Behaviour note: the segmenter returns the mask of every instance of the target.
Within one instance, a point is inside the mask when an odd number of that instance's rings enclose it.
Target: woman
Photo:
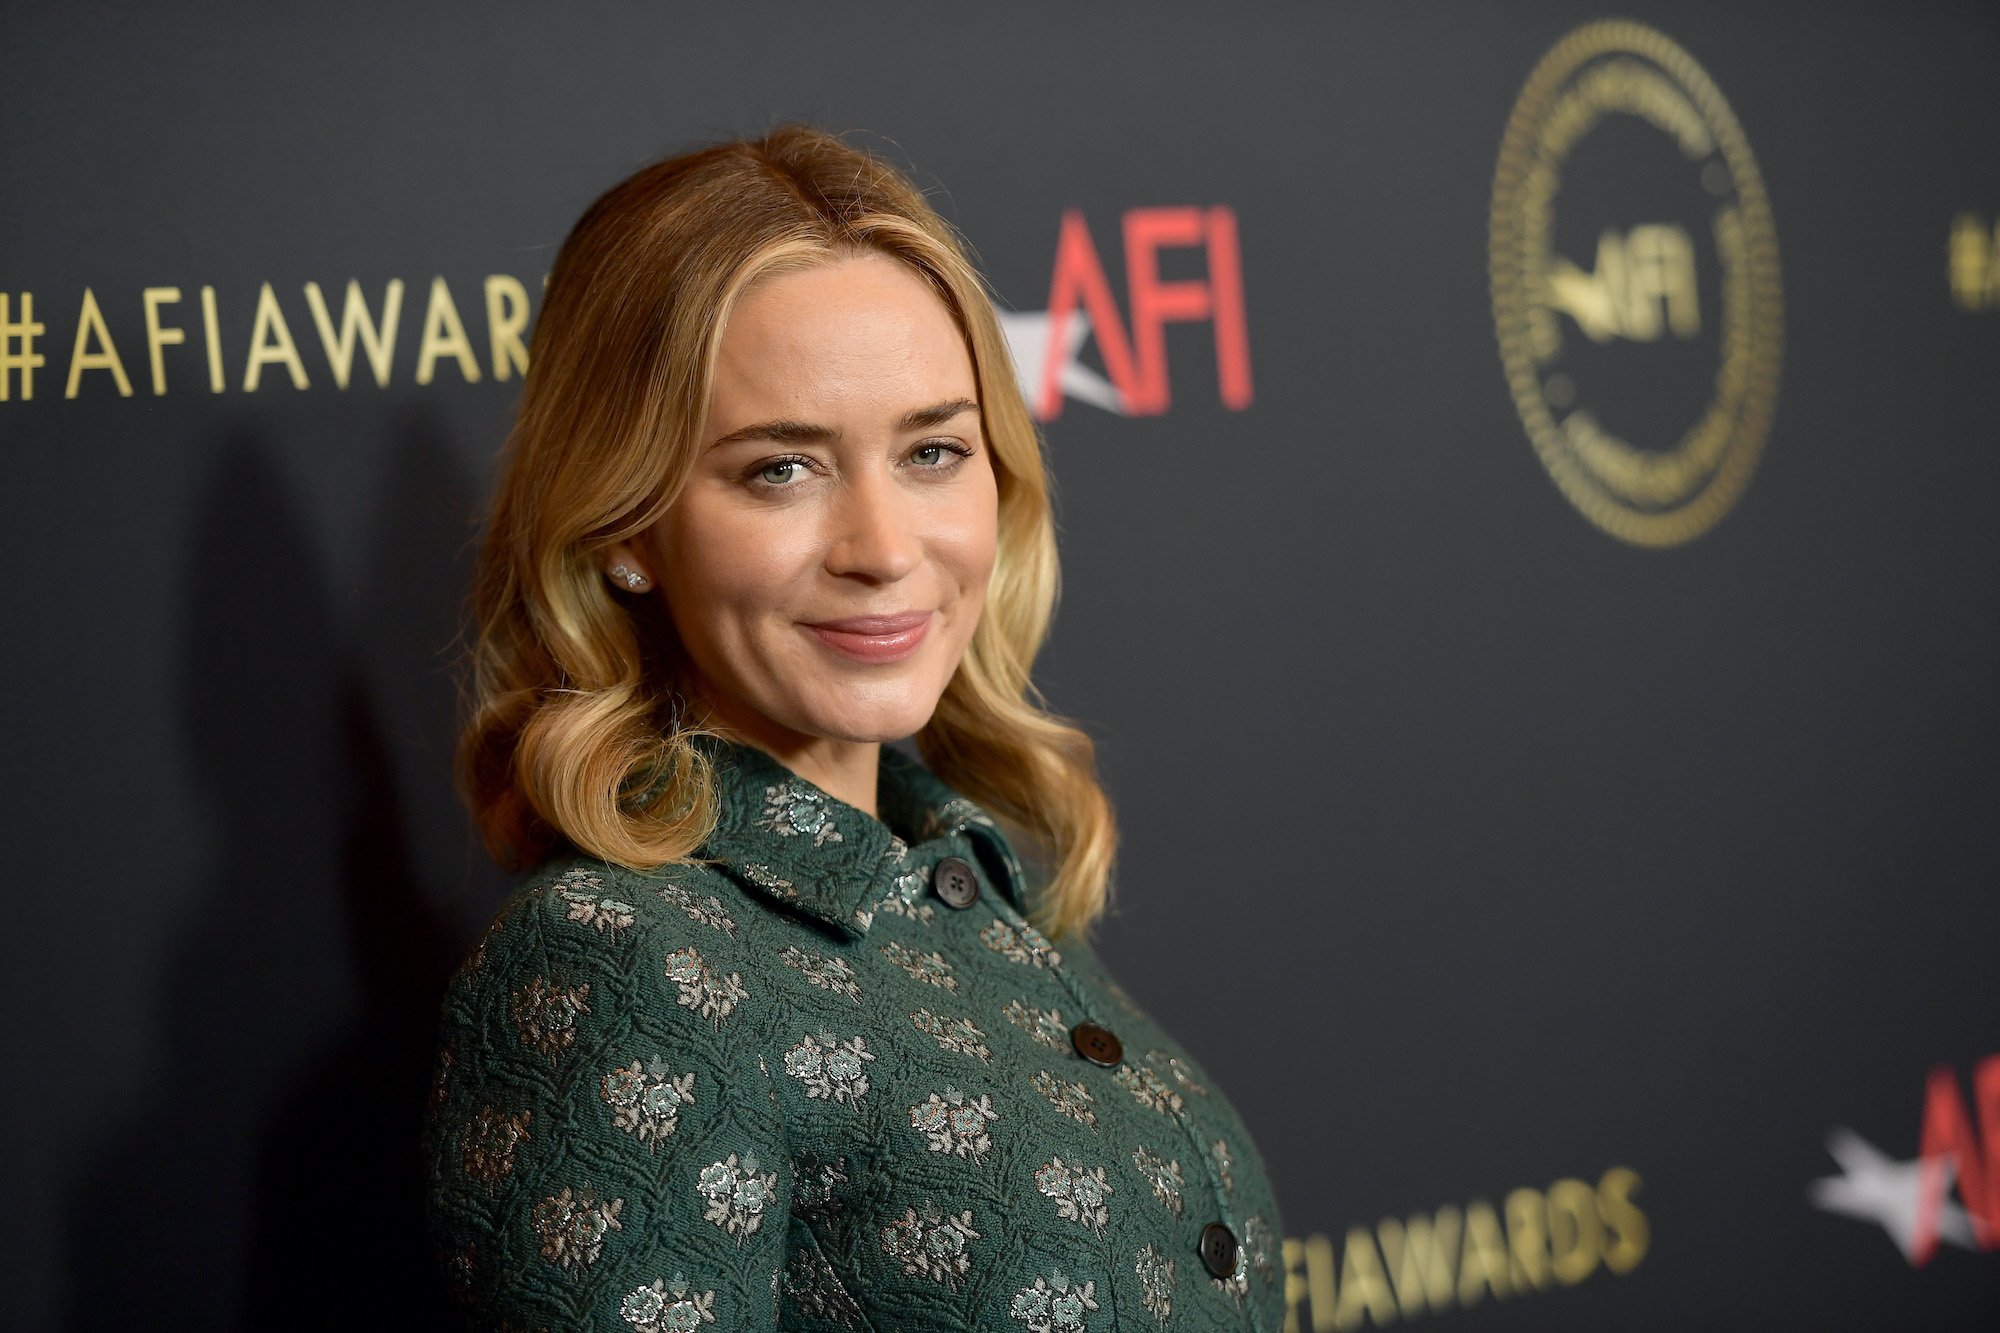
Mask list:
[[[452,981],[425,1138],[432,1230],[451,1285],[478,1327],[673,1330],[755,1328],[1104,1330],[1148,1326],[1279,1330],[1283,1307],[1277,1206],[1253,1141],[1212,1080],[1116,988],[1083,937],[1103,906],[1115,832],[1084,733],[1039,709],[1028,675],[1056,595],[1053,526],[1037,437],[984,289],[948,228],[896,170],[820,131],[792,126],[648,166],[594,203],[555,263],[480,563],[472,717],[461,744],[461,778],[488,844],[504,862],[534,867]],[[995,816],[1006,819],[1051,869],[1033,886]],[[926,762],[884,745],[911,737]]]

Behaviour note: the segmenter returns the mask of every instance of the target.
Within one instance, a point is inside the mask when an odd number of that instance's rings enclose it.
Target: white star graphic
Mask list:
[[[1045,311],[997,312],[1014,363],[1017,379],[1031,406],[1038,401],[1041,391],[1041,379],[1049,351],[1050,315]],[[1063,362],[1057,383],[1064,395],[1123,416],[1125,412],[1122,395],[1111,382],[1077,361],[1077,354],[1092,329],[1087,311],[1073,310],[1066,323]]]
[[[1879,1151],[1851,1130],[1843,1128],[1831,1132],[1826,1145],[1843,1173],[1813,1181],[1808,1196],[1819,1209],[1881,1224],[1909,1261],[1914,1257],[1917,1215],[1926,1160],[1895,1161]],[[1969,1249],[1980,1248],[1975,1222],[1960,1205],[1941,1197],[1938,1208],[1937,1225],[1940,1238]],[[1948,1157],[1941,1162],[1945,1178],[1940,1193],[1949,1193],[1956,1173],[1956,1160]]]

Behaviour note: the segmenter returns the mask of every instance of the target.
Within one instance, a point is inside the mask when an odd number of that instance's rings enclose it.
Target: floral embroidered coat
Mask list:
[[[437,1071],[424,1133],[430,1225],[447,1281],[478,1329],[688,1332],[707,1329],[1088,1331],[1225,1329],[1280,1333],[1284,1310],[1279,1215],[1265,1167],[1246,1129],[1211,1078],[1121,992],[1082,940],[1052,944],[1026,922],[1022,869],[994,821],[911,758],[883,747],[876,818],[832,797],[752,747],[704,739],[716,763],[723,817],[699,864],[635,873],[572,853],[550,859],[519,887],[454,978],[444,1006]]]

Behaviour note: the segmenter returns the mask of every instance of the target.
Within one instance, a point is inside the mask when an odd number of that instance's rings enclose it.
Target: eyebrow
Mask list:
[[[751,439],[765,439],[788,444],[821,443],[838,438],[839,432],[827,427],[788,419],[781,419],[743,426],[712,441],[711,448]],[[958,398],[908,412],[896,423],[898,432],[918,431],[940,425],[967,411],[976,411],[979,405],[971,399]]]

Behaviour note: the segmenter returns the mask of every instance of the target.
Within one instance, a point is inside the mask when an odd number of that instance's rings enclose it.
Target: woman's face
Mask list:
[[[722,334],[703,445],[687,486],[641,547],[642,571],[654,578],[709,703],[726,722],[781,752],[816,738],[878,743],[909,736],[926,724],[968,645],[984,606],[996,545],[998,491],[981,424],[975,371],[964,340],[947,308],[915,272],[886,255],[871,253],[758,279],[743,292]]]

